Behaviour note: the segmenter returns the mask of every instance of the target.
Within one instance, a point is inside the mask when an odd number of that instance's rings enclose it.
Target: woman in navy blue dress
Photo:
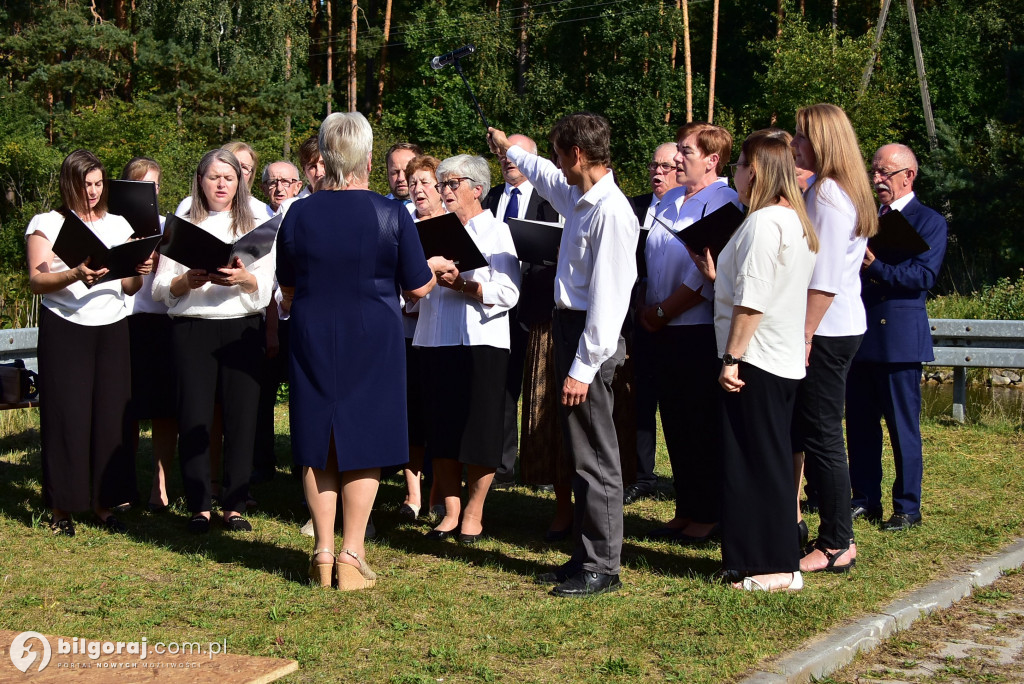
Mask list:
[[[367,190],[373,134],[366,119],[359,113],[335,113],[322,122],[318,141],[326,172],[319,192],[292,205],[280,230],[278,277],[291,318],[290,405],[292,450],[295,463],[303,467],[303,483],[314,526],[315,546],[309,576],[322,586],[331,586],[333,566],[339,590],[363,589],[374,585],[376,576],[364,561],[364,532],[379,484],[380,468],[405,464],[408,457],[404,336],[398,296],[402,290],[421,298],[435,285],[434,271],[446,272],[455,265],[440,258],[427,264],[410,213],[400,204]],[[339,491],[342,497],[344,549],[334,556],[334,521]]]

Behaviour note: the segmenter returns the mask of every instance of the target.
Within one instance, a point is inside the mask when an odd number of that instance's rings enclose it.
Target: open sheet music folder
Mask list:
[[[520,219],[508,219],[508,224],[518,257],[521,261],[537,265],[556,265],[563,227],[560,223],[545,222]]]
[[[77,215],[69,212],[57,238],[53,245],[53,251],[70,268],[75,268],[89,257],[90,261],[88,267],[93,270],[109,269],[109,273],[97,282],[102,282],[138,275],[136,271],[137,266],[148,259],[160,241],[160,235],[129,241],[117,246],[107,247]]]
[[[892,210],[879,217],[879,230],[877,234],[868,240],[868,244],[870,248],[881,261],[892,264],[901,262],[929,250],[930,246],[917,232],[902,213],[898,210]]]
[[[460,273],[489,265],[480,252],[472,238],[454,213],[448,213],[441,216],[421,221],[416,224],[420,240],[426,257],[441,256],[454,262]]]
[[[155,183],[147,181],[110,180],[108,192],[108,212],[125,218],[134,230],[134,237],[146,237],[160,234],[160,217]]]
[[[742,223],[745,217],[744,212],[733,203],[729,202],[680,231],[674,233],[676,237],[686,244],[691,250],[701,255],[707,247],[716,259],[735,231]]]
[[[158,249],[159,253],[191,269],[200,269],[209,272],[213,272],[232,263],[237,255],[246,267],[269,253],[275,242],[283,216],[279,215],[258,225],[233,243],[226,243],[194,224],[175,215],[168,215],[164,230],[164,238]]]

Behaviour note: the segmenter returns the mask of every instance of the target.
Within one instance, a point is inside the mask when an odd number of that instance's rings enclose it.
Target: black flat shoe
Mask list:
[[[457,538],[460,544],[473,545],[477,543],[483,536],[483,532],[473,535],[468,534],[464,534],[460,532]]]
[[[822,572],[833,574],[844,574],[849,572],[856,564],[856,558],[851,558],[848,564],[842,565],[835,565],[836,561],[849,551],[849,547],[844,548],[832,553],[818,546],[815,548],[823,553],[827,560],[827,565],[816,570],[808,570],[809,573]]]
[[[119,514],[123,514],[128,512],[132,510],[132,503],[123,503],[118,505],[114,506],[109,509],[114,513]]]
[[[251,532],[253,528],[249,522],[244,517],[236,514],[224,519],[224,523],[225,529],[231,532]]]
[[[603,574],[589,571],[580,571],[551,590],[551,594],[558,597],[582,597],[602,594],[620,589],[622,585],[618,575]]]
[[[420,507],[414,507],[408,504],[402,504],[399,509],[398,512],[399,517],[406,520],[414,522],[419,517]]]
[[[695,536],[686,534],[681,531],[675,536],[671,539],[682,546],[695,546],[710,543],[716,541],[720,536],[719,524],[715,524],[713,528],[704,536]]]
[[[51,520],[49,527],[51,531],[54,535],[61,536],[73,537],[76,535],[74,524],[70,517],[57,520]]]
[[[568,538],[573,530],[571,526],[561,530],[548,530],[544,536],[544,541],[548,543],[553,543],[562,541]]]
[[[802,550],[807,546],[809,538],[809,530],[805,520],[800,520],[797,525],[799,546]]]
[[[187,526],[188,532],[194,535],[208,534],[210,530],[210,519],[201,515],[196,515],[189,519]]]
[[[881,507],[867,507],[856,505],[851,508],[851,519],[856,520],[862,518],[874,524],[882,523],[883,511]]]
[[[169,509],[169,505],[165,504],[157,504],[152,502],[147,504],[147,511],[152,514],[161,514],[166,513]]]
[[[115,515],[111,514],[104,520],[97,518],[97,524],[110,533],[115,534],[123,534],[127,533],[128,529],[122,522],[117,519]]]
[[[919,514],[915,515],[896,513],[887,521],[881,526],[881,530],[891,532],[904,531],[921,524],[923,517]]]
[[[440,530],[434,529],[427,532],[424,536],[428,539],[440,541],[455,536],[457,533],[457,528],[452,530]]]
[[[573,576],[580,572],[581,568],[577,565],[566,563],[549,571],[538,574],[534,581],[539,584],[559,584],[563,583]]]

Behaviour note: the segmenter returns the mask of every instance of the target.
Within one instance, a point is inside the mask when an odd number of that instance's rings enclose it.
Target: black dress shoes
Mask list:
[[[881,527],[882,530],[891,532],[907,530],[921,524],[922,518],[920,514],[913,515],[909,514],[896,513],[889,518]]]
[[[581,570],[551,590],[551,594],[558,597],[582,597],[602,594],[620,589],[622,585],[618,575],[603,574],[589,571]]]
[[[464,534],[460,532],[457,538],[461,544],[470,545],[476,544],[483,536],[483,532],[476,534]]]
[[[458,532],[459,527],[452,530],[441,530],[433,529],[429,531],[424,535],[426,539],[436,540],[439,541],[455,536]]]
[[[636,483],[626,487],[624,491],[623,501],[624,505],[628,505],[640,500],[654,497],[654,489],[648,485]]]
[[[851,518],[855,520],[862,518],[874,524],[882,523],[883,511],[881,507],[873,507],[869,508],[864,506],[854,505],[851,510]]]
[[[798,523],[797,527],[798,529],[799,548],[803,549],[807,546],[809,538],[809,530],[805,520],[801,519]]]
[[[542,573],[536,576],[535,581],[539,584],[560,584],[564,582],[581,571],[581,566],[570,563],[566,563],[556,567],[550,571]]]

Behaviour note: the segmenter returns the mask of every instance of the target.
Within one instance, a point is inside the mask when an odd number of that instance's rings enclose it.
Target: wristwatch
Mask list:
[[[722,358],[723,364],[727,366],[737,365],[740,359],[735,357],[729,353],[725,353]]]
[[[660,304],[659,304],[656,309],[656,314],[658,318],[665,318],[665,313],[662,308]]]

